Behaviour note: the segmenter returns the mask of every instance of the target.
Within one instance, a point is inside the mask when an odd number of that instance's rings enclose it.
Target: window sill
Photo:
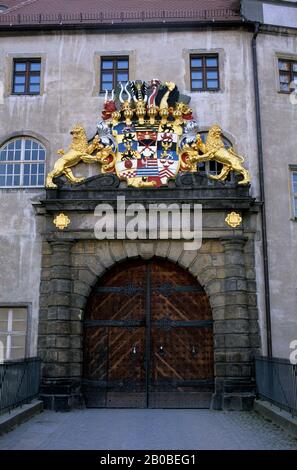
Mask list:
[[[22,187],[18,187],[14,186],[8,187],[9,186],[1,187],[0,185],[0,191],[4,191],[7,190],[11,191],[12,190],[16,191],[25,190],[29,191],[31,190],[38,191],[47,189],[44,187],[46,186],[38,186]]]
[[[289,95],[295,92],[294,91],[293,89],[290,91],[284,91],[278,90],[277,93],[283,95]]]
[[[218,90],[191,90],[190,93],[201,93],[199,94],[204,93],[219,93],[224,91],[220,89],[216,89]]]
[[[16,93],[12,93],[9,95],[7,96],[18,97],[35,97],[42,96],[41,93],[20,94]]]

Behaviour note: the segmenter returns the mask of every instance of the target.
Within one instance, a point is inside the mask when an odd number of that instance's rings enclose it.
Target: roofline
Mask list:
[[[95,31],[93,30],[107,31],[129,29],[127,30],[138,29],[136,30],[145,29],[172,29],[177,28],[181,29],[194,28],[200,29],[213,27],[216,28],[224,28],[248,26],[250,23],[243,19],[238,20],[208,21],[172,21],[133,23],[118,23],[114,24],[100,23],[85,24],[79,23],[46,24],[8,25],[10,24],[2,25],[0,23],[0,31],[7,32],[55,31],[74,30],[88,30]]]
[[[141,11],[95,11],[91,13],[80,12],[72,13],[34,13],[28,14],[5,12],[0,15],[0,26],[1,30],[10,29],[42,29],[81,28],[86,29],[99,28],[114,28],[116,29],[125,27],[159,27],[165,25],[179,26],[185,24],[189,24],[204,23],[208,24],[219,23],[235,23],[241,21],[240,10],[232,8],[220,8],[209,10],[165,10],[155,11],[151,10]]]

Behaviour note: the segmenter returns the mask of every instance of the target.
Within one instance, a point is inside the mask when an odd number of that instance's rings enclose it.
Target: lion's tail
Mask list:
[[[228,151],[236,157],[242,162],[244,162],[244,158],[240,155],[235,152],[233,148],[234,147],[230,147],[229,149],[228,147]]]
[[[57,151],[57,154],[62,156],[65,155],[65,151],[62,149],[61,149]]]

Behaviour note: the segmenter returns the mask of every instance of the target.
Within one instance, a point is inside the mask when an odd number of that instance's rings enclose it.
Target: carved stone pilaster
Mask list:
[[[224,298],[223,314],[220,320],[215,321],[215,361],[216,393],[214,397],[213,407],[219,409],[248,409],[252,407],[255,391],[253,366],[249,330],[249,317],[246,274],[244,252],[246,238],[239,236],[231,236],[220,239],[224,248],[225,264],[225,275],[223,292]]]
[[[76,352],[71,350],[71,337],[73,330],[73,325],[71,319],[72,285],[71,264],[71,250],[73,243],[71,240],[50,242],[51,251],[49,279],[49,286],[47,298],[46,339],[43,343],[42,355],[43,365],[43,378],[41,390],[41,394],[46,407],[52,409],[66,409],[73,406],[73,402],[79,398],[79,387],[80,383],[79,372],[75,378],[74,366],[74,356]]]

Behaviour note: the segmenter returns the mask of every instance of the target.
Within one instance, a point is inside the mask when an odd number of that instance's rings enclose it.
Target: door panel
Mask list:
[[[87,407],[146,407],[145,334],[145,298],[146,266],[141,263],[133,263],[124,269],[118,267],[107,274],[95,288],[88,302],[84,324],[84,371],[83,390]]]
[[[207,295],[202,288],[189,273],[185,272],[180,268],[173,269],[171,263],[164,261],[152,265],[151,314],[151,328],[152,356],[150,390],[150,407],[209,407],[213,389],[213,343],[211,311]]]
[[[208,298],[203,289],[191,275],[172,263],[160,260],[153,260],[148,263],[137,261],[125,264],[114,269],[99,282],[89,300],[84,323],[84,391],[87,407],[188,407],[192,408],[209,407],[213,388],[213,341],[211,309]]]

